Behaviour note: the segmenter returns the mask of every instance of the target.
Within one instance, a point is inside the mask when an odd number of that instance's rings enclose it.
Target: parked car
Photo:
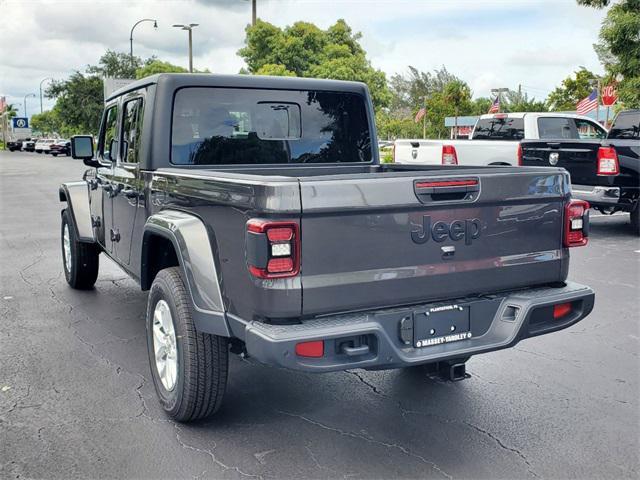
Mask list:
[[[636,234],[640,234],[640,110],[626,110],[617,115],[605,140],[526,141],[522,142],[522,165],[563,167],[571,174],[573,196],[588,201],[592,207],[604,214],[612,214],[618,212],[629,212],[632,225]]]
[[[32,139],[24,142],[23,143],[22,147],[23,151],[32,152],[36,151],[35,150],[36,139]]]
[[[34,148],[35,152],[40,153],[49,153],[51,145],[57,141],[54,139],[40,139],[36,141]]]
[[[253,357],[262,363],[309,372],[325,372],[361,368],[377,369],[422,367],[452,381],[466,379],[465,364],[470,356],[514,346],[523,339],[561,330],[583,319],[593,310],[594,290],[567,280],[570,247],[587,245],[588,226],[585,202],[571,200],[568,174],[562,169],[508,167],[452,168],[380,164],[375,139],[374,113],[366,85],[361,83],[286,77],[235,75],[159,74],[134,82],[106,98],[96,154],[90,135],[72,138],[72,155],[90,165],[82,180],[63,184],[58,193],[65,205],[61,219],[62,267],[71,288],[91,289],[97,279],[100,253],[114,261],[149,293],[146,314],[147,346],[152,378],[162,407],[173,419],[188,421],[208,416],[220,407],[227,383],[229,352]]]
[[[56,140],[50,147],[50,151],[51,155],[55,156],[60,155],[66,155],[66,156],[70,155],[70,141],[65,139],[61,140]]]
[[[21,139],[18,139],[14,140],[8,140],[6,144],[7,149],[8,149],[12,152],[16,151],[20,151],[22,148],[22,144],[23,140]]]
[[[528,113],[505,113],[482,115],[476,123],[469,140],[396,140],[395,145],[394,162],[404,164],[424,164],[463,165],[473,166],[484,165],[518,165],[519,157],[519,142],[524,139],[576,139],[580,138],[601,139],[605,137],[607,132],[601,125],[587,117],[572,114],[550,113]]]

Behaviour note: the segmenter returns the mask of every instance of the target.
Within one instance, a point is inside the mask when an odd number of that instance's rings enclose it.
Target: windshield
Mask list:
[[[355,162],[371,162],[372,150],[365,100],[362,96],[349,93],[318,91],[292,91],[195,87],[180,89],[175,96],[173,114],[171,163],[183,165],[220,165]]]
[[[486,118],[484,119],[479,119],[473,133],[473,139],[496,140],[520,140],[524,139],[524,122],[523,118]]]
[[[608,135],[608,139],[636,139],[640,138],[640,111],[635,112],[623,112],[619,114],[615,121],[613,126]]]

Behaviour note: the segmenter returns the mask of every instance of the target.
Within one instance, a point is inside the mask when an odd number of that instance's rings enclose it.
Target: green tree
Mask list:
[[[60,118],[59,117],[57,109],[55,109],[32,115],[31,120],[31,128],[36,131],[41,132],[46,135],[60,133],[64,128]]]
[[[136,78],[136,70],[140,68],[147,63],[151,62],[155,59],[150,59],[146,62],[143,62],[140,57],[134,56],[133,59],[126,53],[107,50],[100,58],[97,65],[88,65],[85,71],[89,74],[105,77],[126,78]]]
[[[295,72],[288,70],[284,65],[280,64],[264,64],[254,73],[258,75],[283,76],[296,76]]]
[[[546,102],[549,110],[552,111],[575,110],[577,103],[581,100],[588,96],[593,89],[597,76],[583,67],[572,75],[563,80],[561,85],[549,94]]]
[[[361,35],[353,32],[344,20],[339,20],[325,31],[310,22],[297,22],[283,29],[259,20],[255,26],[248,26],[246,30],[246,46],[237,53],[245,60],[249,73],[288,76],[312,77],[360,81],[366,83],[369,87],[376,109],[387,106],[391,99],[384,72],[373,68],[359,42]]]
[[[12,118],[16,116],[17,116],[17,110],[14,104],[7,104],[5,108],[6,109],[0,112],[0,113],[4,113],[7,112],[8,114],[8,118]]]
[[[444,99],[454,110],[454,126],[457,131],[457,117],[465,112],[468,112],[471,108],[471,92],[469,87],[465,82],[458,80],[454,80],[445,85],[443,92]]]
[[[137,69],[135,73],[135,78],[140,79],[152,75],[162,73],[186,73],[189,71],[184,68],[170,63],[155,59],[152,61]]]
[[[504,102],[504,111],[511,112],[543,112],[547,111],[547,106],[544,101],[539,101],[534,98],[530,98],[526,92],[509,90],[503,98]]]
[[[60,129],[67,134],[76,133],[97,134],[103,109],[103,83],[101,78],[96,75],[86,75],[77,71],[66,80],[53,82],[47,90],[47,97],[56,99],[55,109],[60,121]]]
[[[420,71],[413,66],[409,66],[407,74],[396,74],[391,77],[389,83],[392,95],[391,108],[395,110],[405,108],[413,109],[424,104],[425,99],[437,92],[442,92],[446,84],[455,80],[460,80],[459,78],[447,71],[446,67],[429,72]]]
[[[604,80],[608,83],[617,78],[621,78],[618,87],[618,93],[620,100],[626,108],[640,108],[640,0],[622,0],[613,4],[608,11],[600,30],[599,41],[594,48],[605,68],[607,74]],[[612,3],[608,0],[578,0],[578,4],[601,9]]]

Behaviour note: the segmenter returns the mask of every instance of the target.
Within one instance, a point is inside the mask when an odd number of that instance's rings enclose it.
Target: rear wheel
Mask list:
[[[55,158],[58,154],[58,153],[53,152],[51,153]]]
[[[226,338],[197,332],[192,318],[190,299],[178,267],[172,267],[160,271],[155,278],[149,293],[146,317],[147,347],[153,381],[161,404],[166,413],[177,421],[186,422],[200,419],[211,415],[220,408],[226,389],[228,370],[228,343]]]
[[[63,267],[67,283],[74,289],[91,289],[94,285],[97,278],[99,267],[99,250],[94,244],[78,242],[73,224],[68,210],[64,210],[62,215],[61,236]]]

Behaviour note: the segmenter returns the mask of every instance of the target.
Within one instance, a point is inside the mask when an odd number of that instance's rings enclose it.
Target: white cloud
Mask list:
[[[486,96],[494,85],[516,88],[518,84],[540,99],[581,64],[598,72],[600,68],[593,47],[605,12],[577,6],[575,0],[474,1],[468,0],[258,0],[258,17],[282,27],[298,20],[312,21],[324,29],[342,17],[356,30],[363,33],[362,44],[368,52],[374,66],[390,74],[405,71],[409,64],[424,71],[443,66],[469,83],[476,96]],[[155,18],[159,22],[156,31],[149,22],[139,25],[134,32],[134,53],[143,57],[152,55],[183,66],[187,65],[187,33],[170,27],[175,23],[200,23],[194,31],[194,66],[215,72],[236,73],[244,62],[235,54],[243,45],[245,28],[251,17],[251,2],[239,0],[156,0],[70,1],[6,0],[0,3],[0,17],[6,19],[0,32],[0,95],[7,95],[10,102],[21,104],[25,93],[38,93],[39,83],[45,77],[64,78],[73,71],[95,63],[106,49],[128,52],[130,28],[140,18]],[[37,101],[29,99],[29,111],[34,112]]]

